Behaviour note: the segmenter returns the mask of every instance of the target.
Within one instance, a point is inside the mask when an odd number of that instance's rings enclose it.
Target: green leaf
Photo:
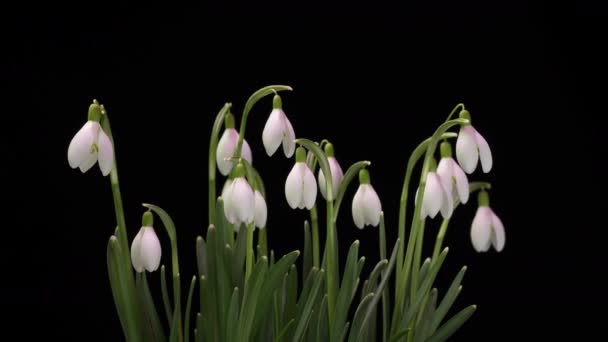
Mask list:
[[[212,341],[218,334],[215,320],[216,316],[215,302],[212,296],[208,279],[204,276],[201,276],[199,281],[200,287],[200,309],[201,311],[197,317],[197,328],[201,335],[204,336],[204,340],[208,341]],[[200,316],[200,322],[198,321]],[[201,326],[199,329],[199,323]]]
[[[305,221],[304,226],[304,243],[303,262],[302,275],[302,279],[306,279],[307,276],[312,266],[313,257],[312,256],[312,246],[310,228],[308,221]]]
[[[431,265],[431,260],[430,258],[426,258],[422,265],[420,269],[419,274],[419,275],[418,287],[419,289],[426,277]]]
[[[163,302],[166,315],[169,326],[170,326],[172,322],[173,312],[169,298],[166,277],[166,269],[164,265],[162,265],[161,268],[160,276],[161,280],[161,289]]]
[[[364,286],[363,285],[362,292],[362,297],[364,297],[375,289],[378,279],[382,271],[385,269],[388,264],[388,260],[385,259],[378,262],[370,274],[369,278]],[[354,321],[353,323],[353,328],[354,326]]]
[[[267,271],[268,267],[266,258],[262,257],[254,266],[251,276],[246,285],[245,292],[241,308],[240,308],[237,338],[238,341],[250,341],[253,337],[252,332],[256,309],[259,302],[258,300]],[[226,315],[222,315],[223,318]]]
[[[166,341],[162,326],[147,282],[147,275],[144,273],[138,273],[136,279],[136,285],[138,296],[140,300],[140,304],[143,321],[143,327],[148,340],[163,342]]]
[[[201,314],[197,312],[196,320],[195,337],[195,341],[198,342],[203,342],[204,338],[204,327],[203,318]]]
[[[344,327],[340,336],[340,340],[339,338],[338,342],[341,342],[345,340],[348,333],[349,325],[350,327],[350,322],[347,322]]]
[[[372,292],[365,295],[365,296],[361,301],[355,313],[353,320],[352,328],[349,337],[348,342],[355,342],[357,338],[357,333],[362,330],[360,328],[363,321],[364,315],[366,310],[373,298],[374,293]]]
[[[206,244],[204,238],[200,236],[198,236],[196,242],[197,265],[198,266],[199,276],[206,275],[207,275],[207,257]]]
[[[307,295],[306,300],[301,313],[298,317],[298,324],[293,337],[292,342],[300,341],[303,339],[305,331],[311,316],[313,307],[324,277],[324,270],[322,269],[316,273],[313,286],[309,294]]]
[[[287,339],[288,331],[290,331],[293,326],[295,322],[295,319],[291,318],[279,334],[277,340],[279,342],[288,340]]]
[[[227,324],[226,326],[227,328],[225,334],[227,342],[233,342],[235,337],[236,332],[234,328],[238,321],[239,305],[239,300],[240,300],[238,287],[234,287],[230,301],[230,305],[226,319]]]
[[[332,335],[331,340],[333,341],[337,340],[342,332],[342,328],[346,322],[349,310],[352,300],[352,296],[356,287],[359,274],[358,273],[359,269],[357,260],[358,254],[359,241],[357,239],[350,247],[345,267],[344,275],[341,286],[338,293],[334,318],[332,325],[336,328],[332,330]]]
[[[193,276],[191,282],[187,298],[185,315],[184,318],[185,322],[184,323],[184,332],[185,342],[189,342],[190,332],[190,320],[191,306],[194,289],[196,281],[196,276]]]
[[[240,288],[243,288],[244,282],[244,267],[246,258],[247,240],[247,230],[239,230],[235,244],[234,249],[234,255],[232,269],[232,277],[234,281],[234,285]]]
[[[220,318],[224,316],[224,309],[222,305],[222,301],[219,297],[217,287],[217,281],[218,275],[216,257],[217,259],[216,244],[216,229],[214,225],[209,225],[207,232],[207,247],[208,277],[206,277],[206,288],[207,292],[206,296],[207,302],[207,307],[210,311],[206,314],[203,312],[204,317],[208,320],[213,328],[213,332],[212,336],[221,336],[225,330],[223,328],[223,323]]]
[[[316,341],[327,341],[329,337],[328,319],[327,296],[328,295],[324,295],[319,308],[319,314],[317,324],[316,338],[317,337]]]
[[[476,309],[476,305],[471,305],[458,313],[454,316],[438,329],[436,333],[431,336],[427,341],[430,342],[440,342],[445,341],[455,333],[470,317]]]
[[[430,334],[431,321],[436,307],[438,292],[436,288],[433,288],[427,298],[427,302],[424,306],[424,310],[420,316],[419,320],[415,329],[414,342],[422,342],[426,340]]]
[[[410,330],[409,328],[404,330],[403,330],[396,334],[390,338],[389,342],[397,342],[403,338],[405,338],[408,334]]]
[[[126,315],[124,305],[124,290],[122,287],[119,270],[120,265],[118,263],[120,259],[120,248],[116,236],[112,235],[109,240],[107,247],[107,264],[112,294],[121,325],[126,339],[127,335],[127,326]]]
[[[464,265],[455,277],[442,300],[441,301],[433,316],[430,331],[431,334],[434,333],[437,328],[440,324],[458,296],[461,290],[461,283],[467,269]]]
[[[334,212],[333,221],[337,222],[338,213],[345,194],[349,184],[356,177],[357,177],[360,170],[372,164],[370,161],[360,161],[351,165],[344,175],[343,179],[338,189],[336,196],[335,208]]]

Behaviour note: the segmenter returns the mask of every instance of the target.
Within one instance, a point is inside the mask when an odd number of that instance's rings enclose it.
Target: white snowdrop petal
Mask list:
[[[68,161],[71,168],[75,168],[79,166],[90,156],[91,148],[97,136],[97,132],[100,127],[98,123],[93,121],[87,121],[74,136],[71,141],[68,148]]]
[[[283,149],[284,153],[287,158],[291,158],[295,151],[295,140],[296,138],[294,129],[286,115],[285,116],[283,112],[284,125],[283,138],[282,137]]]
[[[233,128],[229,128],[224,131],[218,143],[216,153],[216,160],[218,168],[221,174],[225,176],[229,174],[233,166],[233,162],[227,159],[233,156],[238,142],[238,132]]]
[[[352,210],[353,220],[355,224],[359,229],[363,229],[365,223],[364,214],[363,203],[364,193],[365,189],[360,185],[353,198],[352,206]]]
[[[443,218],[447,219],[450,218],[453,212],[454,206],[454,199],[452,191],[448,191],[448,189],[446,189],[446,185],[447,181],[440,179],[440,183],[443,191],[443,196],[440,210]],[[437,178],[440,178],[440,175],[436,175]]]
[[[136,235],[132,242],[131,249],[130,251],[132,264],[133,268],[139,273],[143,272],[143,263],[141,259],[141,245],[142,231],[140,228],[140,230]]]
[[[322,170],[320,169],[319,168],[318,177],[318,183],[319,189],[324,199],[327,199],[326,194],[326,181]]]
[[[303,167],[305,167],[304,163],[296,163],[290,172],[286,180],[285,189],[285,195],[288,203],[291,208],[294,209],[298,207],[302,201],[302,187],[304,174],[303,173]]]
[[[253,222],[255,211],[255,197],[252,189],[248,182],[242,177],[234,179],[234,188],[232,196],[232,200],[235,211],[235,214],[238,220],[247,224]]]
[[[458,162],[464,171],[469,174],[473,173],[478,163],[479,155],[475,137],[475,130],[470,125],[466,125],[460,129],[456,144],[456,155]]]
[[[364,192],[363,203],[363,207],[365,222],[375,227],[379,224],[381,211],[381,203],[379,198],[375,190],[371,184],[365,184],[361,186],[366,186],[366,191]]]
[[[479,207],[474,218],[471,226],[471,230],[470,234],[472,243],[474,248],[477,252],[485,252],[489,249],[491,241],[491,230],[492,218],[490,210],[488,207]]]
[[[301,163],[304,165],[304,171],[303,186],[302,190],[304,206],[310,210],[315,205],[317,193],[317,186],[315,178],[312,172],[305,163]]]
[[[87,171],[94,166],[97,161],[98,157],[98,153],[94,152],[88,155],[86,159],[82,161],[82,163],[78,166],[82,173],[88,172]]]
[[[272,156],[276,151],[281,143],[283,138],[284,124],[284,112],[280,109],[273,109],[271,112],[263,130],[262,137],[263,143],[266,151],[269,156]]]
[[[267,218],[267,206],[265,200],[260,192],[256,190],[254,193],[255,199],[255,214],[254,219],[255,225],[259,228],[263,228],[266,226]]]
[[[447,190],[451,192],[453,188],[453,179],[452,181],[453,173],[453,166],[450,161],[453,159],[446,157],[441,158],[437,166],[436,172],[444,182],[444,186]]]
[[[250,147],[246,140],[243,140],[243,143],[241,153],[241,157],[249,162],[249,164],[252,164],[252,152]]]
[[[452,159],[451,162],[453,165],[452,169],[453,171],[453,176],[455,180],[456,184],[456,188],[458,195],[459,199],[462,204],[466,204],[469,198],[469,183],[466,175],[457,163]]]
[[[158,269],[162,255],[160,242],[153,228],[151,227],[142,227],[143,232],[141,240],[141,256],[143,265],[148,272],[152,272]]]
[[[442,205],[443,194],[443,190],[439,180],[437,176],[434,172],[429,172],[427,176],[424,194],[423,199],[423,206],[426,207],[426,211],[431,218],[434,218],[440,210]]]
[[[336,157],[328,157],[328,161],[332,175],[332,186],[334,198],[336,197],[338,190],[343,178],[343,172],[339,164],[335,158]]]
[[[236,210],[234,204],[233,196],[234,192],[234,181],[229,183],[231,184],[227,184],[225,190],[222,195],[224,207],[224,213],[227,221],[234,225],[237,221]]]
[[[477,144],[480,159],[483,172],[486,173],[490,172],[493,164],[493,160],[490,148],[487,142],[483,136],[476,131],[475,132],[475,137]]]
[[[491,217],[492,215],[492,231],[491,238],[492,244],[497,252],[501,252],[504,247],[506,238],[505,237],[505,233],[503,224],[499,217],[492,212]]]
[[[100,169],[103,175],[106,176],[110,173],[113,168],[114,164],[114,155],[112,143],[110,139],[106,133],[100,128],[97,143],[99,151],[98,152],[97,157],[99,164]]]

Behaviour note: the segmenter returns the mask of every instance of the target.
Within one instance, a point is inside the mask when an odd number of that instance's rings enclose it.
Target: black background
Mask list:
[[[118,340],[122,338],[107,279],[105,253],[107,240],[115,224],[109,182],[96,167],[84,175],[68,167],[66,151],[71,138],[85,121],[88,104],[95,97],[107,106],[112,121],[130,237],[139,229],[143,201],[158,204],[169,212],[177,223],[182,275],[195,274],[194,239],[205,230],[207,202],[207,155],[211,123],[224,102],[232,102],[237,118],[249,94],[267,84],[290,84],[296,91],[283,95],[284,107],[299,137],[332,140],[343,168],[358,160],[371,160],[372,183],[382,199],[390,241],[395,240],[399,197],[407,157],[418,142],[430,135],[457,102],[464,102],[472,114],[475,127],[488,139],[496,162],[489,176],[478,171],[471,179],[492,181],[492,206],[505,224],[508,244],[502,253],[475,254],[468,236],[476,201],[457,211],[446,239],[451,251],[439,277],[440,291],[463,264],[470,266],[457,307],[477,303],[478,311],[454,339],[499,341],[572,336],[589,338],[599,330],[606,303],[604,267],[605,153],[597,150],[604,145],[605,109],[600,107],[605,88],[600,51],[605,42],[603,12],[584,3],[400,1],[333,4],[306,2],[237,5],[203,4],[111,4],[106,3],[26,5],[3,12],[3,92],[2,129],[5,195],[2,253],[2,309],[10,317],[5,328],[27,340],[42,333],[44,340]],[[289,210],[283,195],[284,180],[293,163],[278,152],[273,158],[266,157],[260,137],[271,104],[267,98],[252,111],[246,137],[253,149],[255,163],[265,180],[269,191],[269,243],[280,254],[302,247],[302,224],[307,212]],[[339,229],[343,257],[350,242],[358,238],[369,265],[377,261],[377,229],[369,227],[362,231],[353,226],[349,208],[352,188],[341,211]],[[439,223],[426,225],[429,242]],[[169,248],[159,229],[166,262]],[[157,272],[151,285],[158,292]]]

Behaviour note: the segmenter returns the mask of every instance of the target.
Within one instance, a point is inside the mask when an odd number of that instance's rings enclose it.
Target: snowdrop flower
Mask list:
[[[243,165],[239,162],[235,168],[234,173],[234,178],[229,183],[227,180],[225,188],[222,193],[224,204],[224,213],[228,221],[232,224],[240,225],[242,223],[248,224],[253,223],[255,211],[255,198],[253,190],[245,178],[245,170]]]
[[[424,189],[424,193],[422,201],[421,214],[421,219],[425,219],[428,215],[433,219],[439,211],[444,218],[448,218],[452,215],[454,203],[452,193],[447,189],[451,189],[447,183],[452,180],[443,178],[435,171],[435,163],[434,159],[431,159],[431,167],[430,167],[426,177],[426,183]]]
[[[234,163],[231,159],[234,155],[239,139],[239,134],[235,128],[235,123],[234,116],[229,112],[225,117],[225,129],[217,145],[216,160],[218,168],[221,174],[225,176],[229,174],[234,164]],[[241,153],[241,157],[246,160],[251,164],[252,162],[252,152],[250,147],[246,140],[243,140]]]
[[[144,213],[142,220],[142,227],[134,239],[131,246],[131,259],[133,267],[137,272],[141,273],[144,269],[150,272],[157,270],[159,266],[162,252],[160,242],[153,227],[153,215],[150,211]]]
[[[285,193],[288,204],[293,209],[297,208],[301,209],[305,208],[310,209],[314,206],[317,194],[317,187],[314,175],[305,162],[306,156],[306,150],[302,147],[298,147],[296,151],[296,162],[289,174],[286,181],[285,189]]]
[[[273,101],[273,108],[263,130],[262,138],[265,149],[268,155],[271,156],[275,153],[281,143],[283,144],[283,151],[286,157],[290,158],[293,154],[295,150],[295,132],[290,122],[282,109],[282,101],[279,95],[275,95]]]
[[[459,198],[460,202],[464,204],[467,203],[469,196],[469,185],[468,180],[464,172],[452,157],[452,150],[451,145],[447,142],[442,142],[440,146],[441,158],[436,171],[441,178],[446,180],[445,184],[447,188],[447,192],[452,195],[452,198]]]
[[[335,157],[333,145],[331,143],[327,143],[324,148],[329,164],[332,177],[332,186],[334,199],[338,191],[339,186],[343,179],[344,175],[343,171]],[[326,194],[326,181],[322,170],[320,167],[318,174],[319,189],[324,199],[327,199]]]
[[[99,122],[101,118],[101,110],[99,105],[95,101],[89,108],[88,120],[80,130],[75,135],[71,141],[68,148],[68,161],[71,168],[79,168],[82,173],[86,172],[97,162],[99,162],[99,166],[103,175],[106,176],[111,172],[114,164],[113,147],[110,138],[103,130]]]
[[[478,252],[487,252],[492,245],[497,252],[501,252],[505,244],[505,234],[504,227],[502,222],[489,206],[489,195],[485,190],[479,191],[478,200],[478,209],[471,225],[471,239],[474,249]]]
[[[359,229],[363,229],[365,225],[377,226],[379,224],[381,212],[382,210],[380,200],[376,192],[370,183],[370,178],[369,173],[366,169],[362,169],[359,173],[359,179],[360,185],[353,198],[352,207],[352,212],[354,223]]]
[[[459,163],[464,171],[469,174],[473,173],[477,166],[478,160],[481,160],[482,172],[487,173],[491,170],[493,161],[491,152],[488,144],[481,134],[479,134],[471,124],[461,125],[456,144],[456,156]],[[464,110],[459,113],[459,117],[470,120],[470,115],[468,111]]]
[[[254,220],[255,226],[261,229],[266,226],[267,216],[267,207],[266,202],[264,198],[258,190],[254,190],[254,205],[255,209]]]

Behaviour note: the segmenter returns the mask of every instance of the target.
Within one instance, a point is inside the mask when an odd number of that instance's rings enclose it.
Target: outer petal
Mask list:
[[[221,195],[225,203],[225,194],[227,190],[230,186],[232,183],[232,179],[226,179],[226,180],[223,186],[222,190]]]
[[[271,156],[275,153],[281,143],[283,138],[284,124],[284,112],[280,109],[273,109],[269,116],[262,133],[262,138],[265,149],[268,155]]]
[[[242,177],[234,179],[234,188],[232,196],[232,203],[234,207],[236,215],[238,221],[243,222],[249,224],[253,221],[255,213],[255,197],[252,189],[248,182]]]
[[[155,232],[153,227],[142,227],[143,234],[141,240],[141,256],[143,265],[147,271],[152,272],[158,269],[160,263],[161,257],[161,247],[160,242]]]
[[[479,156],[481,163],[482,169],[484,173],[488,173],[492,168],[493,162],[491,151],[489,146],[487,142],[483,136],[476,131],[475,132],[475,137],[477,145],[479,152]]]
[[[284,123],[284,127],[282,140],[283,144],[283,149],[284,153],[287,158],[291,158],[295,151],[295,140],[296,138],[294,129],[286,115],[283,115]]]
[[[287,201],[289,205],[292,209],[299,207],[302,202],[302,196],[303,198],[302,190],[305,164],[303,163],[296,163],[290,172],[286,180],[285,190],[285,194]]]
[[[499,217],[492,212],[491,217],[492,215],[492,231],[491,238],[492,244],[497,252],[501,252],[503,250],[505,243],[505,233],[503,224]]]
[[[468,124],[460,129],[456,144],[456,155],[458,162],[461,166],[464,171],[469,174],[473,173],[477,165],[479,157],[479,153],[477,147],[475,136],[475,131],[473,127]]]
[[[454,206],[454,199],[453,194],[451,190],[448,191],[448,181],[451,185],[452,179],[444,179],[439,176],[436,173],[435,177],[438,178],[440,184],[443,191],[443,196],[441,204],[441,208],[440,210],[443,218],[450,218],[453,212]]]
[[[364,213],[363,203],[365,188],[361,185],[360,185],[353,198],[352,206],[352,210],[353,220],[355,224],[359,229],[363,229],[365,224]]]
[[[233,162],[226,159],[233,156],[236,146],[238,142],[239,135],[234,128],[229,128],[224,131],[218,143],[216,153],[216,160],[218,169],[222,175],[228,175],[232,168]],[[243,145],[243,150],[245,149]]]
[[[376,192],[371,184],[363,184],[366,188],[363,197],[363,208],[365,223],[369,224],[375,227],[379,224],[381,210],[381,203],[379,198]]]
[[[241,154],[241,157],[246,160],[251,164],[252,164],[252,152],[250,147],[246,140],[244,138],[243,142]]]
[[[335,197],[338,191],[338,189],[342,181],[343,177],[343,171],[335,157],[330,157],[329,156],[328,161],[332,175],[332,185],[333,193],[334,197]]]
[[[87,121],[79,131],[75,134],[70,143],[68,149],[68,160],[70,167],[75,168],[81,165],[89,156],[91,152],[91,148],[97,136],[97,133],[100,128],[99,123],[92,121]]]
[[[437,176],[434,172],[429,172],[427,176],[423,199],[423,207],[425,207],[425,212],[433,219],[439,211],[442,205],[443,195],[444,197],[443,191],[444,191]],[[424,219],[425,215],[421,218]]]
[[[304,166],[303,189],[302,187],[303,200],[304,206],[308,209],[312,209],[315,203],[317,194],[317,186],[315,178],[312,172],[305,163],[302,163]]]
[[[254,219],[255,225],[259,228],[263,228],[266,226],[267,218],[267,206],[265,200],[259,191],[256,190],[254,193],[255,199],[255,214]]]
[[[78,166],[82,173],[88,172],[87,171],[96,163],[98,158],[98,152],[94,152],[89,154],[85,160]]]
[[[451,159],[453,174],[456,184],[456,189],[461,203],[466,204],[469,198],[469,183],[466,175],[457,163],[452,159]]]
[[[489,249],[491,242],[491,235],[492,213],[489,207],[479,207],[471,225],[471,239],[474,249],[478,252],[485,252]]]
[[[327,199],[326,194],[326,181],[322,170],[320,169],[319,168],[318,177],[318,183],[319,189],[324,199]]]
[[[228,181],[225,187],[225,191],[223,191],[222,195],[224,206],[224,213],[227,221],[234,225],[238,220],[237,219],[236,210],[234,202],[235,202],[234,196],[234,181],[231,181],[229,185]]]
[[[110,173],[114,165],[114,155],[112,143],[110,139],[106,133],[100,128],[99,135],[97,141],[98,149],[99,149],[97,157],[98,158],[99,166],[103,175],[106,176]]]
[[[451,194],[453,191],[453,166],[451,162],[452,158],[445,157],[440,159],[439,163],[438,163],[436,172],[444,182],[443,183],[445,189]]]
[[[143,229],[140,229],[140,230],[135,237],[132,242],[131,249],[131,259],[133,267],[136,271],[140,273],[143,272],[143,267],[144,269],[143,263],[141,259],[141,241],[143,233]]]

